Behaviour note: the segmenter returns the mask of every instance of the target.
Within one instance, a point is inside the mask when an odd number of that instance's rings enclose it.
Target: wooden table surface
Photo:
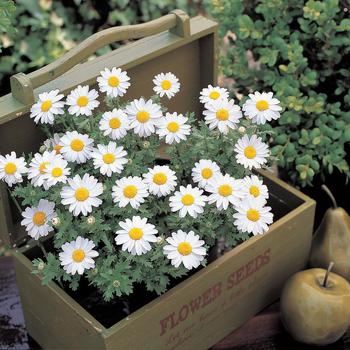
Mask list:
[[[231,349],[240,350],[270,350],[277,349],[286,350],[290,349],[294,350],[315,349],[293,341],[284,330],[280,322],[278,303],[274,303],[253,318],[240,328],[215,345],[211,350],[227,350]],[[15,279],[15,274],[11,257],[0,257],[0,349],[33,350],[39,350],[40,348],[30,337],[26,331],[19,297]],[[350,329],[340,341],[330,346],[322,348],[336,350],[350,349]]]

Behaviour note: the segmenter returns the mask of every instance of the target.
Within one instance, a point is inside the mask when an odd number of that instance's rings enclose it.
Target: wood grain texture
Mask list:
[[[316,349],[296,342],[286,333],[280,321],[279,312],[279,303],[274,303],[266,308],[235,331],[231,333],[212,347],[212,350],[284,350],[288,349],[309,350]],[[14,267],[12,258],[8,257],[0,257],[0,349],[27,350],[41,350],[40,346],[30,337],[25,326],[19,294],[15,279]],[[336,344],[321,348],[327,350],[344,350],[350,348],[350,328],[347,332]]]

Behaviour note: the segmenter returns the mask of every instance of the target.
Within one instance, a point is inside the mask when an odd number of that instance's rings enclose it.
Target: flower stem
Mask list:
[[[19,212],[19,213],[23,213],[21,212],[23,211],[17,200],[10,190],[9,188],[8,191],[12,200]]]

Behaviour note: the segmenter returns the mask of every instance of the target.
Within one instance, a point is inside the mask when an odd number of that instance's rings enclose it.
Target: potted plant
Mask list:
[[[200,91],[204,76],[182,63],[191,58],[206,57],[203,52],[212,53],[215,46],[215,24],[201,17],[190,20],[182,12],[175,12],[155,22],[136,27],[131,33],[135,37],[175,27],[175,34],[163,32],[117,50],[112,55],[79,65],[74,70],[46,84],[34,103],[32,85],[52,78],[44,71],[28,76],[19,75],[12,78],[13,94],[2,98],[2,103],[10,109],[22,108],[23,112],[9,113],[4,108],[3,131],[19,122],[22,114],[30,124],[34,120],[52,136],[47,140],[38,140],[39,146],[26,165],[24,159],[14,153],[5,154],[0,158],[1,178],[10,186],[14,186],[12,203],[20,207],[21,219],[13,224],[17,232],[23,231],[33,239],[14,253],[18,283],[29,333],[43,346],[55,348],[157,348],[196,347],[207,348],[276,297],[285,279],[306,263],[311,240],[314,202],[266,173],[251,174],[251,170],[266,164],[269,153],[259,125],[279,115],[278,101],[264,94],[244,105],[245,119],[239,106],[229,99],[226,90],[211,85]],[[81,54],[105,42],[108,31],[84,43],[69,55],[71,67]],[[223,238],[227,248],[236,247],[215,260],[209,255],[219,238]],[[273,113],[253,114],[250,107],[269,102]],[[204,106],[204,121],[197,121],[193,113],[184,114],[183,107],[187,103],[194,112]],[[64,58],[46,70],[52,75],[62,74]],[[160,104],[169,99],[182,109],[177,112]],[[127,58],[129,62],[116,69],[111,63]],[[162,65],[173,68],[171,73],[161,72]],[[271,206],[275,215],[275,222],[265,234],[272,219]],[[12,210],[1,202],[5,215]],[[171,286],[175,286],[160,297],[155,297]],[[125,33],[126,29],[118,28],[117,33]],[[23,101],[20,107],[13,97]],[[106,100],[97,97],[108,94]],[[187,276],[179,285],[179,278]],[[22,181],[25,173],[29,180]]]

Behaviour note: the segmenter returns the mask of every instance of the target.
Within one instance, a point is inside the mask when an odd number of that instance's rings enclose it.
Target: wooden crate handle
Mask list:
[[[10,77],[11,91],[14,98],[26,105],[34,103],[34,89],[58,77],[66,72],[79,63],[93,54],[99,49],[107,45],[118,41],[132,39],[137,39],[157,34],[164,31],[168,30],[182,37],[186,37],[190,36],[190,23],[189,16],[181,10],[174,10],[169,14],[146,23],[140,24],[109,28],[96,33],[86,39],[55,61],[27,75],[23,73],[18,73]]]

